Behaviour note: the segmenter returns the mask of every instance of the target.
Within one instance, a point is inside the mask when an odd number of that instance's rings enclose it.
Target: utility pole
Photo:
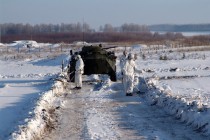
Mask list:
[[[1,42],[1,24],[0,26],[0,44]]]
[[[32,25],[30,28],[30,39],[32,42]]]
[[[83,47],[84,45],[84,17],[83,17],[82,30],[83,36],[82,34],[83,42]]]

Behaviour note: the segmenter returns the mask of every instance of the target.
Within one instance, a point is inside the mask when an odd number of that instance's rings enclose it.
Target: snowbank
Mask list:
[[[18,48],[26,48],[30,47],[31,48],[38,48],[39,46],[37,42],[32,40],[22,40],[18,41],[14,41],[13,43],[9,44],[6,45],[8,46]]]
[[[156,105],[162,108],[167,112],[172,115],[174,115],[176,119],[178,119],[182,122],[186,123],[188,126],[192,126],[197,132],[202,132],[204,135],[209,136],[210,134],[210,118],[209,120],[210,113],[210,109],[206,107],[208,106],[207,105],[195,100],[191,101],[187,101],[187,99],[182,97],[176,96],[172,96],[173,94],[169,86],[161,87],[157,86],[157,80],[153,79],[152,79],[148,81],[149,90],[145,95],[145,96],[150,105]]]
[[[131,47],[133,52],[137,52],[135,51],[139,52],[141,49],[146,48],[147,48],[147,45],[141,44],[138,44],[134,45]]]
[[[90,44],[84,41],[75,41],[74,43],[73,41],[73,45],[79,46],[88,45]]]
[[[20,140],[39,139],[45,131],[46,134],[46,131],[50,131],[55,128],[54,127],[56,118],[55,118],[57,113],[56,113],[64,104],[64,102],[59,98],[57,97],[61,96],[65,87],[65,80],[61,78],[63,76],[61,75],[57,78],[52,86],[52,89],[44,93],[43,94],[39,101],[38,100],[37,105],[33,112],[34,116],[26,125],[20,126],[18,132],[14,132],[11,139]]]
[[[0,46],[4,46],[4,44],[2,43],[0,43]]]

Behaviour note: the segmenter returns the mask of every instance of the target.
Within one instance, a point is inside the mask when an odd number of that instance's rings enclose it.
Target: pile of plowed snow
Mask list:
[[[18,41],[14,41],[13,43],[9,44],[7,44],[7,46],[17,48],[38,48],[39,46],[37,42],[36,41],[28,40],[22,40]]]
[[[39,139],[46,131],[50,131],[55,128],[54,127],[56,122],[55,121],[58,114],[57,110],[58,111],[64,104],[64,101],[57,97],[62,96],[62,95],[65,85],[65,80],[62,78],[57,78],[52,86],[52,89],[44,93],[37,103],[37,105],[32,114],[34,114],[34,116],[27,124],[20,126],[19,125],[19,130],[13,133],[11,137],[13,137],[10,139],[20,140]],[[58,77],[62,77],[62,73],[61,75]]]
[[[170,89],[170,87],[160,87],[156,85],[158,81],[154,79],[149,79],[148,84],[149,89],[145,96],[147,100],[150,105],[156,105],[160,107],[170,114],[175,116],[175,118],[180,120],[180,121],[185,123],[190,126],[191,126],[198,132],[200,132],[208,136],[210,135],[210,120],[209,118],[210,114],[210,110],[207,105],[195,100],[189,101],[186,98],[177,96],[172,96],[174,95]]]

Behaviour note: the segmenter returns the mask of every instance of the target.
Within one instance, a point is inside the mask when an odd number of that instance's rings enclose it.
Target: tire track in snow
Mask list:
[[[85,111],[87,107],[86,106],[86,97],[84,97],[89,95],[85,94],[84,94],[79,91],[74,90],[72,93],[69,93],[69,89],[70,89],[69,87],[66,94],[68,95],[64,98],[65,102],[65,108],[62,108],[60,114],[61,114],[58,120],[58,124],[55,130],[51,132],[51,133],[44,137],[42,138],[45,140],[67,140],[71,139],[74,140],[85,139],[89,139],[86,126],[86,111]],[[82,92],[86,93],[85,91]],[[90,88],[89,86],[88,89]]]
[[[123,94],[121,90],[115,91],[111,90],[89,91],[92,87],[86,84],[82,91],[74,91],[65,98],[66,102],[66,107],[61,111],[62,115],[59,120],[59,125],[48,137],[43,139],[58,140],[67,140],[71,139],[78,140],[90,140],[94,139],[107,140],[138,140],[142,139],[151,140],[184,140],[188,139],[192,140],[197,139],[206,139],[206,137],[201,136],[193,131],[183,124],[174,119],[173,117],[167,114],[156,106],[150,106],[144,101],[143,97],[136,96],[128,97]]]

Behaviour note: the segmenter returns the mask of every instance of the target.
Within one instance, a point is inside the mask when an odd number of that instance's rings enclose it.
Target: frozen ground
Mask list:
[[[158,140],[171,139],[209,139],[210,130],[209,109],[209,88],[208,84],[209,78],[209,55],[208,46],[203,47],[207,51],[189,51],[189,47],[181,51],[163,46],[162,48],[154,46],[152,50],[148,50],[146,45],[134,45],[130,50],[137,54],[138,58],[136,61],[138,69],[144,70],[144,74],[136,74],[142,78],[146,78],[148,89],[144,94],[127,97],[123,94],[120,82],[111,82],[107,79],[101,83],[93,82],[92,80],[98,79],[97,75],[89,77],[92,82],[84,82],[84,88],[79,92],[70,90],[73,85],[69,85],[64,77],[65,73],[60,74],[62,59],[66,63],[68,50],[60,52],[59,44],[39,44],[43,50],[51,49],[41,54],[39,47],[31,50],[23,49],[24,52],[8,53],[0,56],[0,101],[0,123],[0,139],[15,139],[19,140],[38,139],[106,139],[154,139]],[[117,55],[121,55],[125,47],[113,48]],[[139,82],[137,87],[145,90],[146,85]],[[160,60],[160,57],[167,55],[167,60]],[[117,64],[117,71],[119,74],[119,68]],[[5,50],[1,49],[1,55]],[[53,51],[52,48],[57,49]]]

